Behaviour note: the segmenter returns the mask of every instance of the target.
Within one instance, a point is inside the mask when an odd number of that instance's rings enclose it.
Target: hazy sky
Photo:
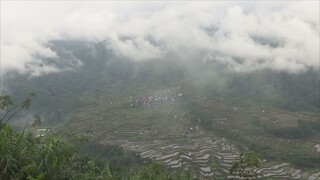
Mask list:
[[[121,1],[121,3],[105,1],[88,2],[84,1],[1,1],[1,62],[3,71],[17,70],[21,72],[27,72],[32,70],[36,76],[44,73],[60,71],[56,66],[40,66],[41,58],[47,58],[58,59],[57,54],[49,49],[46,45],[51,40],[77,39],[95,41],[108,40],[108,45],[118,56],[128,58],[135,61],[152,60],[166,57],[170,53],[204,61],[218,61],[227,65],[240,72],[244,72],[265,68],[290,72],[300,72],[309,68],[319,68],[319,1],[273,1],[257,2],[253,1],[235,2],[231,1],[223,2],[216,1],[212,2],[165,2]]]

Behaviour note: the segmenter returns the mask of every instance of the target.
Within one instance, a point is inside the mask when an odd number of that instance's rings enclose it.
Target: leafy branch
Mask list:
[[[31,105],[31,103],[35,95],[35,93],[31,93],[27,96],[25,100],[20,103],[16,105],[13,102],[12,98],[3,91],[2,90],[2,94],[0,96],[0,132],[8,122],[9,121],[16,115],[21,111],[29,109]]]

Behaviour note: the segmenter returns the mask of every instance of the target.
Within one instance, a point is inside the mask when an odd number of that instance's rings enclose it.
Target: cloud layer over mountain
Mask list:
[[[44,73],[56,72],[62,70],[52,63],[46,64],[42,60],[59,61],[58,55],[48,47],[48,43],[53,40],[67,40],[78,39],[92,41],[106,41],[106,47],[112,50],[120,57],[128,58],[135,61],[154,60],[167,57],[173,54],[180,60],[217,61],[238,72],[247,72],[265,68],[293,73],[300,72],[310,68],[319,69],[319,1],[274,2],[270,1],[262,2],[136,2],[95,2],[77,1],[40,2],[30,1],[24,2],[12,1],[3,1],[1,5],[1,54],[2,72],[16,70],[22,72],[30,72],[34,75],[40,75]],[[81,63],[75,61],[72,65],[77,66]]]

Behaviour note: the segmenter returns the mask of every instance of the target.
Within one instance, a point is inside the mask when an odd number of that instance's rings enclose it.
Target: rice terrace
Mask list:
[[[320,73],[319,40],[320,20],[319,1],[169,1],[89,1],[85,0],[61,1],[16,1],[1,0],[0,39],[0,180],[203,180],[215,179],[264,180],[320,180]]]

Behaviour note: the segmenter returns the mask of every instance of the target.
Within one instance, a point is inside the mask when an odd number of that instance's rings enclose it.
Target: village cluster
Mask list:
[[[172,103],[173,105],[174,101],[175,103],[176,97],[172,95],[161,95],[159,96],[154,96],[142,97],[135,100],[132,104],[132,106],[150,107],[155,105],[157,104]],[[178,94],[178,96],[182,96],[182,94]]]

